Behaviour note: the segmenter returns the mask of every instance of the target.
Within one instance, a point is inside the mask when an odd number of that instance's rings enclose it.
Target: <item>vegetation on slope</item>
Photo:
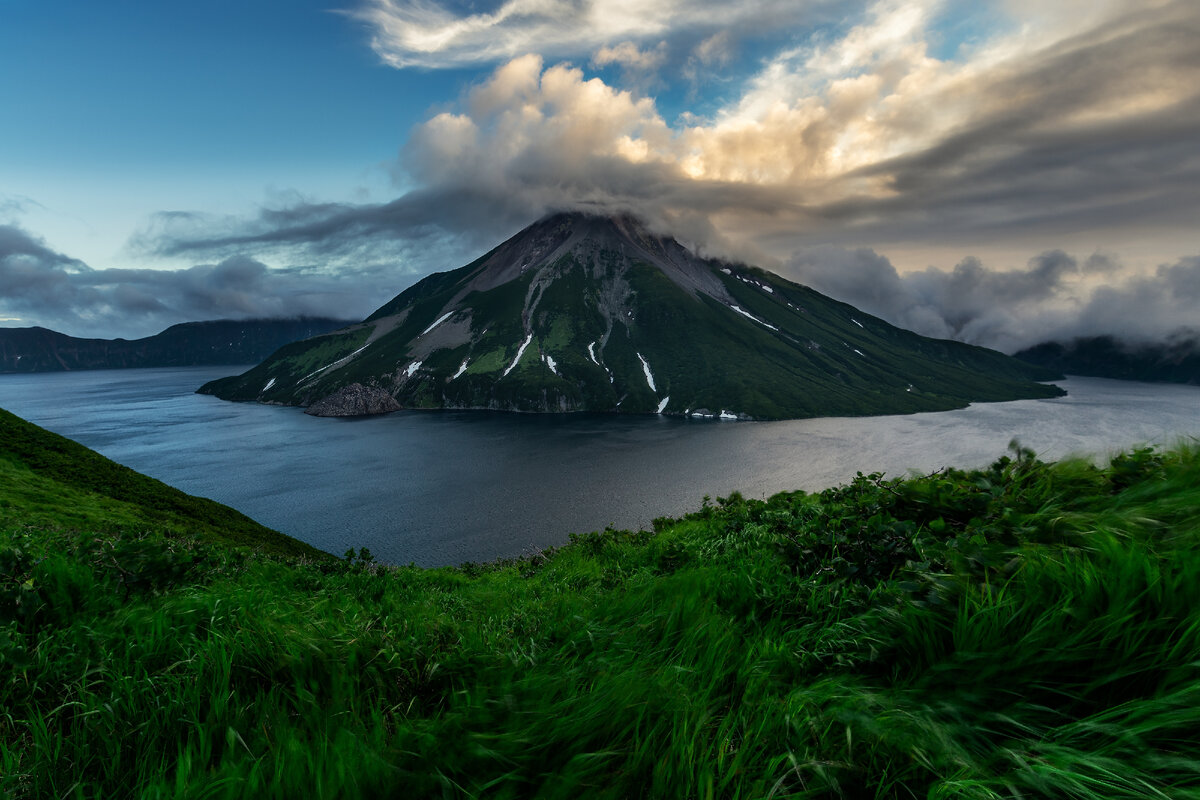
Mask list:
[[[247,547],[270,554],[328,558],[322,551],[265,527],[227,506],[185,493],[114,462],[85,447],[0,409],[0,526],[8,528],[27,527],[41,529],[84,530],[94,534],[138,534],[151,531],[175,538],[184,535],[228,546]]]
[[[653,532],[606,531],[575,537],[569,546],[517,561],[432,570],[381,567],[364,554],[327,563],[241,558],[213,546],[136,543],[161,564],[156,583],[130,585],[114,565],[132,540],[9,525],[0,538],[0,794],[15,797],[296,797],[413,796],[551,796],[1200,798],[1200,447],[1185,446],[1167,453],[1137,450],[1102,468],[1075,461],[1047,466],[1020,448],[988,468],[895,481],[873,473],[816,495],[782,494],[762,502],[726,497],[681,520],[657,520]]]
[[[918,336],[764,270],[698,257],[673,240],[655,236],[635,222],[564,213],[540,221],[466,267],[426,277],[383,306],[366,321],[372,336],[352,328],[289,346],[242,375],[212,381],[198,390],[229,400],[247,400],[308,406],[353,384],[374,387],[408,408],[475,408],[545,412],[586,411],[715,415],[722,411],[762,419],[919,412],[960,408],[972,402],[1060,396],[1061,388],[1035,383],[1061,376],[981,347]]]
[[[1200,336],[1193,332],[1182,331],[1162,343],[1127,343],[1110,336],[1076,338],[1066,342],[1048,341],[1016,353],[1015,358],[1061,373],[1139,381],[1179,383],[1200,385]]]

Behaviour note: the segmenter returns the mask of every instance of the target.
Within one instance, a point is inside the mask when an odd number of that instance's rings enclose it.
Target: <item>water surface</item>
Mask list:
[[[871,418],[838,418],[762,423],[715,422],[650,416],[501,414],[481,412],[403,412],[376,418],[346,420],[309,418],[298,409],[226,402],[192,393],[201,383],[239,370],[230,366],[0,375],[0,406],[187,492],[231,505],[262,523],[334,553],[366,545],[382,561],[430,565],[489,560],[565,543],[569,534],[612,526],[638,528],[658,516],[675,516],[698,508],[704,495],[723,496],[735,489],[752,498],[792,489],[816,490],[847,481],[858,471],[898,475],[948,466],[983,466],[1003,454],[1014,437],[1049,460],[1072,454],[1103,454],[1141,443],[1168,443],[1182,436],[1200,436],[1200,388],[1080,378],[1059,382],[1070,394],[1063,398],[977,405],[957,411]]]

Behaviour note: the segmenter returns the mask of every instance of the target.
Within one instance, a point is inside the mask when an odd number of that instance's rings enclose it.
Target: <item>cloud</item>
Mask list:
[[[796,252],[821,253],[892,284],[896,297],[875,296],[876,307],[920,330],[1007,348],[1054,328],[1057,313],[1083,327],[1082,309],[1105,302],[1104,288],[1182,318],[1188,310],[1152,293],[1155,286],[1190,287],[1186,262],[1134,281],[1133,270],[1195,251],[1195,220],[1200,217],[1200,6],[1190,0],[996,3],[976,11],[931,0],[880,0],[868,6],[842,6],[846,19],[834,25],[802,22],[830,12],[830,4],[757,3],[512,0],[487,13],[458,14],[434,2],[376,1],[355,13],[374,30],[376,50],[395,66],[439,67],[502,61],[490,75],[412,130],[396,164],[397,181],[407,192],[390,203],[366,205],[303,203],[267,210],[252,220],[164,218],[137,240],[142,251],[221,260],[242,253],[282,263],[391,266],[402,277],[453,267],[543,214],[557,209],[632,212],[708,251],[775,267]],[[795,30],[788,46],[768,52],[716,109],[668,117],[655,98],[603,79],[556,58],[593,54],[595,65],[651,65],[660,45],[698,68],[730,61],[741,34],[721,34],[725,23]],[[951,269],[898,273],[879,253],[934,247],[978,254]],[[943,40],[949,13],[979,13],[977,34],[948,49]],[[1111,254],[1136,237],[1155,239],[1153,260],[1125,266]],[[1021,249],[1048,252],[1020,266],[1010,254]],[[1054,247],[1098,252],[1080,262]],[[835,267],[806,266],[836,285]]]
[[[645,91],[656,85],[663,85],[657,73],[667,61],[669,49],[665,41],[652,48],[640,49],[632,41],[626,41],[612,47],[602,47],[592,56],[591,63],[592,68],[603,68],[614,64],[621,68],[621,76],[623,84]]]
[[[435,114],[413,131],[397,167],[404,186],[418,186],[418,196],[450,198],[506,218],[564,207],[629,208],[661,221],[704,213],[715,231],[783,256],[800,242],[881,247],[930,241],[978,250],[1018,235],[1085,237],[1095,231],[1116,245],[1119,232],[1162,231],[1181,242],[1200,209],[1200,52],[1194,45],[1200,7],[1188,0],[1142,4],[1012,4],[1024,17],[990,25],[991,32],[947,55],[935,55],[947,8],[933,0],[880,0],[842,25],[802,28],[799,42],[767,56],[731,99],[711,114],[666,119],[652,98],[609,84],[568,63],[548,63],[543,54],[515,55],[453,107]],[[488,60],[534,48],[541,54],[577,50],[597,53],[594,63],[651,64],[659,51],[638,44],[742,14],[757,15],[758,24],[783,26],[797,19],[774,4],[652,3],[635,15],[624,3],[512,1],[492,13],[461,16],[429,3],[379,2],[363,10],[401,66],[423,53]],[[736,45],[727,34],[708,29],[687,52],[693,65],[718,63]],[[368,218],[375,210],[356,209],[349,213]],[[384,207],[389,215],[407,204]]]
[[[1161,266],[1150,276],[1121,274],[1110,256],[1090,256],[1082,262],[1062,251],[1048,251],[1030,260],[1026,270],[999,270],[988,268],[978,258],[968,257],[948,271],[931,268],[901,275],[888,259],[869,249],[845,249],[826,246],[797,251],[782,269],[785,275],[897,325],[937,338],[950,338],[1012,352],[1049,340],[1066,341],[1079,337],[1110,335],[1128,343],[1163,342],[1200,325],[1200,256]],[[1105,269],[1088,271],[1097,261],[1104,262]]]
[[[603,46],[593,55],[592,64],[598,67],[616,64],[630,70],[639,71],[652,71],[661,67],[665,60],[666,54],[666,42],[661,42],[654,49],[640,50],[632,41],[625,41],[613,47]]]
[[[805,2],[801,0],[744,0],[735,4],[719,0],[507,0],[490,12],[456,13],[448,4],[431,0],[370,0],[361,7],[346,14],[366,24],[371,31],[371,47],[387,63],[395,67],[445,68],[496,63],[533,52],[548,57],[574,57],[597,52],[616,44],[616,48],[636,48],[638,43],[689,34],[701,37],[720,30],[743,31],[776,28],[819,16],[818,10],[834,4],[827,2]]]
[[[0,224],[0,315],[8,326],[40,325],[74,335],[109,337],[116,336],[136,337],[152,334],[178,322],[222,318],[325,316],[360,319],[393,293],[387,288],[394,278],[383,272],[364,270],[332,274],[311,268],[274,269],[248,256],[232,256],[221,261],[178,270],[127,269],[94,269],[53,249],[20,227]]]

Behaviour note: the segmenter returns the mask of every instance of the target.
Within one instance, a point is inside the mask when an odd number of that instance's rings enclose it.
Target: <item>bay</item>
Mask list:
[[[715,498],[736,490],[755,499],[792,489],[817,490],[849,480],[858,471],[901,475],[952,466],[983,466],[1005,453],[1013,438],[1048,460],[1071,455],[1101,456],[1141,444],[1165,444],[1200,435],[1200,387],[1137,383],[1074,377],[1058,383],[1070,392],[1063,398],[976,405],[957,411],[912,415],[751,423],[618,415],[535,415],[474,412],[403,412],[375,418],[344,420],[312,418],[299,409],[225,402],[193,392],[210,379],[240,371],[236,366],[99,371],[0,376],[0,406],[184,491],[228,504],[262,523],[336,554],[366,545],[381,561],[432,566],[515,556],[566,543],[570,532],[647,527],[655,516],[677,516],[699,508],[705,494]]]

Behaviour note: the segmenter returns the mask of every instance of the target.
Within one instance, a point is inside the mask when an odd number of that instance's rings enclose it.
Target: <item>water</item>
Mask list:
[[[791,489],[816,490],[847,481],[859,470],[899,475],[947,466],[983,466],[1003,454],[1014,437],[1049,460],[1072,454],[1105,454],[1140,443],[1169,443],[1183,436],[1200,436],[1200,388],[1076,378],[1059,383],[1071,393],[1065,398],[978,405],[958,411],[902,416],[745,423],[599,415],[543,416],[472,412],[404,412],[376,418],[345,420],[309,418],[298,409],[230,403],[192,393],[202,382],[241,370],[227,366],[0,376],[0,406],[187,492],[227,503],[266,525],[334,553],[365,546],[384,562],[432,565],[489,560],[565,543],[570,532],[647,526],[654,517],[679,515],[698,508],[704,495],[723,496],[734,490],[756,498]]]

